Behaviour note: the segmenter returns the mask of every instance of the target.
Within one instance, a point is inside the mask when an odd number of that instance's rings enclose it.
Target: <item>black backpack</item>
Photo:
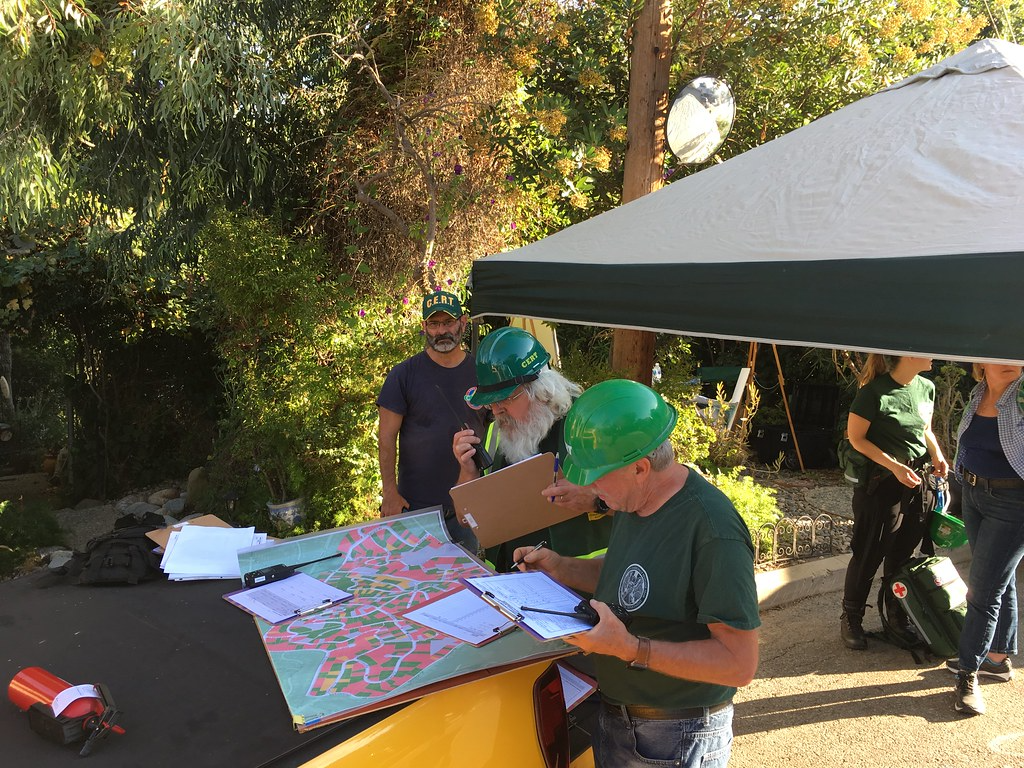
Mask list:
[[[160,556],[152,552],[156,545],[145,534],[165,525],[163,516],[147,512],[141,519],[133,515],[124,515],[115,522],[113,531],[90,540],[84,552],[76,552],[68,568],[70,574],[78,573],[77,583],[81,585],[133,584],[163,576],[160,567]]]

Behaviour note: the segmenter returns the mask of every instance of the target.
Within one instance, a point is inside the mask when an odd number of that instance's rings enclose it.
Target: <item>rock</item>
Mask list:
[[[121,515],[111,503],[80,510],[63,510],[53,513],[64,534],[64,545],[78,551],[84,551],[89,541],[97,536],[108,533],[113,530],[114,521]]]
[[[103,501],[86,498],[79,501],[74,507],[75,510],[82,510],[105,506],[105,502]]]
[[[161,507],[142,501],[136,501],[126,506],[122,511],[123,514],[129,514],[141,519],[147,514],[153,512],[160,512]]]
[[[147,502],[161,508],[170,500],[178,498],[180,494],[179,490],[175,488],[165,488],[151,494],[147,500]]]
[[[145,493],[133,493],[118,500],[114,505],[116,510],[122,514],[128,514],[131,506],[137,503],[145,503],[149,495]]]
[[[207,490],[209,486],[208,474],[205,467],[197,467],[190,472],[186,486],[186,508],[192,509],[196,500],[200,498]]]
[[[63,549],[62,550],[58,550],[50,554],[48,565],[49,570],[54,571],[61,569],[73,558],[73,552],[69,550]]]
[[[166,516],[170,516],[178,518],[184,513],[186,505],[186,498],[180,497],[167,500],[162,506],[160,512]]]

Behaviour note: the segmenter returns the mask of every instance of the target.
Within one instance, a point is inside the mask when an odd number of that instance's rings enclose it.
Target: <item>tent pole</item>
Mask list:
[[[782,400],[786,412],[787,420],[800,467],[801,472],[806,471],[799,446],[798,441],[789,406],[785,388],[783,373],[779,356],[776,345],[772,343],[772,347],[776,364],[778,378]]]
[[[748,352],[746,367],[750,369],[750,374],[747,387],[744,387],[737,406],[738,411],[734,424],[741,424],[746,417],[748,402],[748,391],[749,387],[754,381],[754,377],[756,362],[758,351],[758,342],[750,342]]]

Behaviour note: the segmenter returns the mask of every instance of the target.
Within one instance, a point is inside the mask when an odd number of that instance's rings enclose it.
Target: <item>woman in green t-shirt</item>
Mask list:
[[[862,623],[865,607],[875,574],[884,561],[883,576],[892,575],[913,553],[925,533],[920,472],[929,456],[935,473],[945,477],[948,467],[931,428],[935,389],[934,384],[918,375],[931,369],[932,359],[920,357],[898,357],[871,353],[858,380],[860,387],[851,406],[846,430],[851,445],[874,463],[871,479],[864,485],[855,488],[852,502],[854,522],[851,544],[852,556],[846,573],[840,635],[848,648],[860,651],[867,647]]]

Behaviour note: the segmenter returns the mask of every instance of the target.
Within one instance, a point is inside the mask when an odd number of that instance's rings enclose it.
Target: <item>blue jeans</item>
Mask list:
[[[701,718],[682,720],[650,720],[635,718],[603,708],[600,713],[598,733],[594,740],[595,765],[599,768],[650,768],[658,766],[670,766],[681,768],[726,768],[729,759],[733,737],[732,730],[734,706],[730,705],[719,711]]]
[[[1017,631],[1018,619],[1015,571],[1024,554],[1024,489],[985,489],[965,484],[963,488],[962,511],[972,555],[968,586],[967,611],[959,645],[959,668],[970,671],[978,670],[988,652],[1011,655],[1017,653]]]

